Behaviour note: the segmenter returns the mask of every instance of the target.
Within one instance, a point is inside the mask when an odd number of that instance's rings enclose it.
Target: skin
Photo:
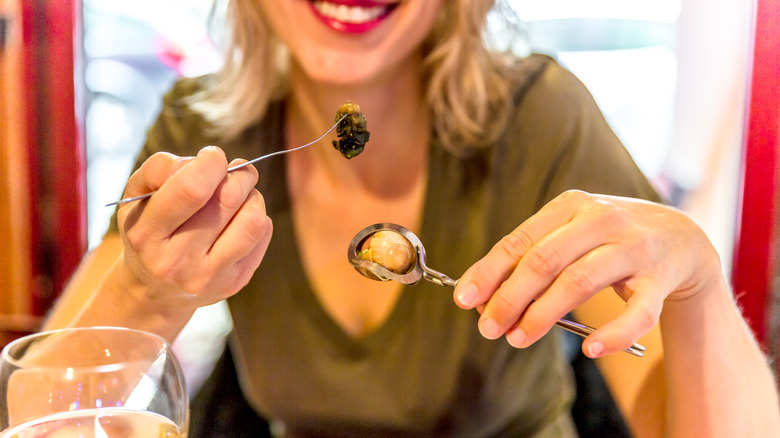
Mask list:
[[[369,85],[379,77],[392,74],[394,69],[408,68],[408,60],[428,33],[443,0],[417,1],[403,1],[386,21],[370,32],[356,35],[335,32],[320,23],[312,13],[308,0],[294,0],[274,2],[263,0],[260,4],[264,13],[279,37],[290,49],[297,63],[308,78],[319,83],[353,87],[360,84]],[[352,101],[360,104],[365,114],[370,114],[365,106],[367,100],[354,98]],[[336,109],[343,101],[331,107]]]
[[[481,308],[479,330],[486,338],[495,339],[503,335],[511,345],[521,348],[531,345],[550,329],[556,320],[609,286],[625,301],[625,309],[584,340],[583,351],[594,359],[625,349],[658,324],[663,334],[665,394],[667,408],[664,412],[656,399],[635,399],[634,406],[646,400],[645,411],[654,407],[658,410],[653,417],[633,409],[627,411],[637,436],[768,436],[778,432],[777,395],[771,373],[738,309],[722,274],[718,256],[703,231],[685,215],[671,208],[636,200],[571,191],[559,196],[495,245],[493,249],[462,276],[454,293],[456,303],[463,308]],[[659,370],[649,369],[646,377],[657,383]],[[637,389],[637,394],[652,395],[647,387]],[[666,424],[660,427],[658,419],[666,417]],[[607,379],[615,382],[616,376],[608,374]],[[614,363],[605,369],[614,371]]]
[[[641,201],[567,191],[503,239],[463,276],[453,294],[457,306],[482,311],[478,330],[490,340],[505,336],[514,347],[525,348],[550,330],[555,320],[579,306],[578,319],[601,328],[585,341],[583,348],[590,357],[599,357],[617,400],[638,436],[780,436],[780,409],[771,372],[743,321],[723,277],[717,255],[702,231],[685,215],[673,209]],[[334,108],[351,99],[370,117],[371,142],[361,155],[347,161],[329,146],[308,148],[287,156],[287,189],[291,197],[294,225],[305,272],[323,308],[350,336],[363,337],[383,323],[398,300],[401,285],[362,278],[344,260],[343,248],[366,223],[396,222],[418,233],[425,193],[430,121],[423,107],[419,44],[430,29],[443,0],[406,0],[388,19],[366,34],[348,35],[333,31],[314,18],[304,0],[259,0],[264,12],[291,52],[290,91],[285,122],[287,148],[304,144],[331,127]],[[173,340],[197,307],[219,301],[239,291],[262,260],[273,230],[261,195],[254,187],[258,175],[252,165],[227,175],[228,161],[218,148],[207,148],[191,159],[156,153],[129,180],[125,197],[160,189],[152,199],[119,207],[120,238],[109,236],[85,261],[48,322],[47,328],[71,325],[110,324],[145,329]],[[648,347],[648,356],[642,359],[616,352],[639,340]],[[607,296],[609,305],[591,305]],[[405,178],[396,178],[398,168],[404,168]]]
[[[153,198],[121,207],[118,214],[121,239],[109,238],[87,257],[47,324],[47,329],[58,326],[119,325],[151,331],[172,341],[198,307],[219,301],[235,293],[243,287],[261,261],[271,237],[272,223],[266,214],[263,198],[253,187],[257,180],[257,171],[251,165],[227,174],[228,163],[221,149],[209,147],[200,151],[195,158],[179,158],[169,154],[157,154],[130,177],[125,194],[139,194],[160,188]],[[104,312],[106,308],[117,308],[117,312]],[[65,325],[61,319],[72,320]]]
[[[493,340],[506,333],[508,343],[521,348],[532,344],[551,328],[555,321],[605,287],[612,286],[626,303],[626,309],[617,319],[586,340],[583,349],[592,358],[627,348],[652,328],[658,320],[665,300],[681,300],[702,290],[709,290],[720,276],[719,260],[703,232],[684,215],[651,203],[604,196],[599,197],[573,191],[560,196],[498,243],[488,255],[465,273],[456,292],[456,302],[466,308],[485,303],[479,325],[480,333]],[[683,263],[668,264],[674,255],[692,249],[707,256],[697,264]]]

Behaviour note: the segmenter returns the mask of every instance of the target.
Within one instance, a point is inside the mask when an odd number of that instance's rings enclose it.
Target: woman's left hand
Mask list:
[[[592,358],[628,348],[657,323],[665,301],[681,299],[710,290],[716,282],[723,281],[719,257],[703,231],[686,215],[675,209],[655,203],[635,199],[598,195],[577,191],[569,191],[557,197],[495,245],[485,257],[473,265],[460,279],[454,293],[456,303],[463,308],[478,308],[482,314],[479,323],[479,330],[486,338],[495,339],[505,334],[508,342],[515,347],[527,347],[543,336],[557,320],[604,288],[611,286],[627,304],[622,313],[590,335],[583,344],[583,351]]]

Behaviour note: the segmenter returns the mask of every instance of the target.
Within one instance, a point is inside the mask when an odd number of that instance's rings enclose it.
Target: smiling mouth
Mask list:
[[[397,4],[382,4],[378,2],[365,2],[367,5],[350,5],[342,3],[334,3],[327,1],[312,1],[314,9],[322,16],[330,20],[347,24],[359,25],[373,22],[387,15],[394,9]]]

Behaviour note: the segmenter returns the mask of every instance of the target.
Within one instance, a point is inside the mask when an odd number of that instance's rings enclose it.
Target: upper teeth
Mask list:
[[[349,23],[364,23],[375,19],[381,15],[385,8],[384,6],[368,7],[349,6],[341,4],[336,4],[323,1],[314,1],[314,7],[323,15],[338,21]]]

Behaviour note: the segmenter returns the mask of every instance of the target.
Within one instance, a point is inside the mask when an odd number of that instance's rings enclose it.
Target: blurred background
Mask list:
[[[751,9],[748,2],[659,0],[651,1],[599,0],[554,0],[548,1],[510,0],[524,32],[512,48],[551,54],[581,78],[595,96],[607,118],[643,170],[675,205],[689,204],[691,196],[698,195],[711,172],[726,172],[733,188],[717,197],[720,215],[702,215],[702,220],[717,219],[710,228],[728,268],[731,256],[738,163]],[[82,48],[84,123],[86,133],[89,247],[99,243],[112,211],[103,205],[119,197],[146,130],[158,113],[161,95],[177,77],[202,75],[219,67],[219,55],[211,42],[208,21],[212,0],[141,0],[129,4],[107,0],[83,0],[83,33]],[[710,158],[725,148],[731,153],[723,169]],[[502,36],[498,28],[493,35],[500,45]]]
[[[218,68],[221,60],[209,24],[212,0],[142,0],[119,2],[113,0],[49,1],[0,0],[3,53],[0,98],[5,162],[22,164],[2,166],[7,209],[16,211],[5,224],[2,246],[30,252],[26,266],[16,266],[20,252],[5,251],[2,262],[11,266],[0,301],[0,331],[9,336],[33,330],[63,287],[82,253],[100,242],[113,210],[104,204],[120,198],[146,130],[158,113],[162,95],[178,77],[203,75]],[[754,17],[762,2],[733,0],[507,0],[517,15],[520,35],[494,25],[490,30],[491,42],[524,53],[532,51],[550,54],[572,71],[589,87],[613,128],[643,170],[669,202],[688,212],[703,226],[721,254],[725,273],[731,277],[743,203],[744,150],[753,43],[756,32]],[[187,350],[197,368],[195,357],[208,357],[230,329],[230,318],[222,305],[206,308],[180,338],[198,340]],[[769,345],[777,344],[771,329],[773,278],[774,248],[768,239],[761,290],[753,309],[759,338]],[[765,6],[769,18],[776,18],[778,6]],[[770,190],[768,208],[774,213],[774,194]],[[70,114],[75,122],[70,126],[61,113]],[[13,185],[28,181],[27,189]],[[773,188],[775,179],[763,183]],[[764,234],[773,236],[773,225]]]

